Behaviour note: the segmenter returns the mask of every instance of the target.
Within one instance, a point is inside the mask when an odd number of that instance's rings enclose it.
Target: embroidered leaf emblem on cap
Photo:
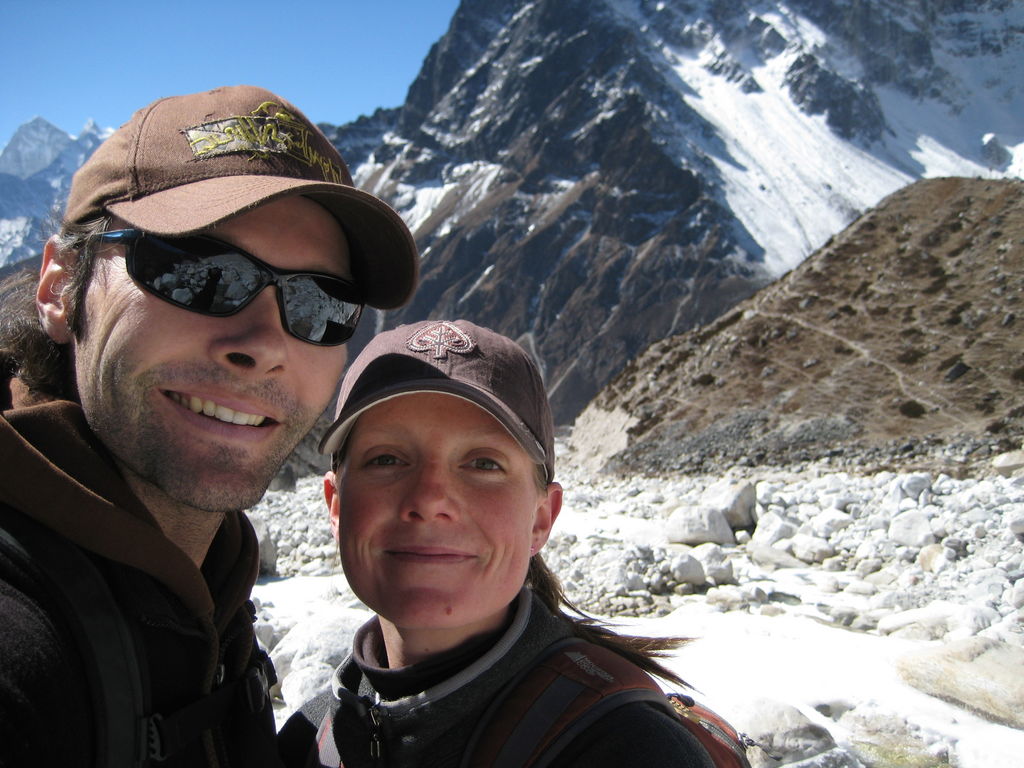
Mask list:
[[[475,348],[475,343],[466,333],[451,323],[445,322],[437,322],[421,329],[414,333],[407,341],[407,347],[414,352],[433,352],[434,359],[446,359],[449,352],[466,355]]]

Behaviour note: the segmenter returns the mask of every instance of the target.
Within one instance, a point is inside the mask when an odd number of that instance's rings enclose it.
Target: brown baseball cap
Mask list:
[[[67,223],[80,222],[110,213],[139,229],[166,236],[191,234],[277,198],[300,194],[316,201],[335,216],[349,240],[353,276],[367,304],[384,309],[402,305],[410,298],[418,280],[418,253],[410,231],[397,212],[376,196],[355,188],[346,163],[324,134],[293,105],[267,90],[251,86],[237,86],[161,99],[136,112],[130,120],[106,140],[74,175],[65,213]]]
[[[404,395],[427,392],[440,392],[460,397],[481,407],[497,419],[519,443],[535,462],[544,465],[549,483],[554,477],[553,420],[546,392],[538,369],[530,355],[519,345],[503,335],[463,320],[429,321],[401,326],[377,335],[352,362],[343,380],[337,404],[336,419],[321,440],[319,448],[322,453],[335,453],[341,448],[359,415],[380,402]]]

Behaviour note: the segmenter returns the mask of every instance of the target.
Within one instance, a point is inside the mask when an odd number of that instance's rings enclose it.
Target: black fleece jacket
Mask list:
[[[390,701],[381,699],[363,671],[372,661],[352,656],[336,670],[331,691],[311,701],[287,721],[278,738],[282,757],[289,768],[319,766],[316,733],[326,713],[333,717],[331,732],[323,736],[332,740],[346,768],[458,768],[475,727],[494,697],[550,644],[571,634],[569,622],[553,614],[526,588],[520,593],[511,625],[488,651],[453,676],[417,694]],[[669,765],[685,768],[711,768],[710,758],[693,736],[666,712],[641,701],[616,708],[580,734],[553,761],[550,768],[620,768],[624,766]],[[357,633],[354,654],[367,647],[366,634],[380,631],[375,618]],[[380,757],[370,755],[375,732],[381,741]]]
[[[200,570],[164,533],[123,481],[107,453],[89,429],[79,406],[69,401],[55,401],[5,411],[0,419],[0,512],[28,516],[75,544],[95,562],[121,608],[136,646],[148,694],[147,714],[169,715],[213,690],[219,683],[239,678],[248,666],[255,649],[248,595],[258,572],[258,550],[254,531],[242,513],[227,515]],[[91,766],[95,728],[90,692],[77,647],[53,602],[7,560],[0,561],[0,766]],[[221,728],[209,729],[161,766],[233,766],[276,765],[272,710],[267,702],[260,712],[234,711]]]

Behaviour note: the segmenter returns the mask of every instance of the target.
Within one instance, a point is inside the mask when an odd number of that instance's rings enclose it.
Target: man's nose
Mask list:
[[[275,292],[277,286],[267,286],[246,306],[236,314],[221,318],[211,318],[219,327],[212,345],[212,353],[217,360],[237,371],[243,371],[261,375],[283,369],[288,356],[288,345],[295,340],[285,330]]]

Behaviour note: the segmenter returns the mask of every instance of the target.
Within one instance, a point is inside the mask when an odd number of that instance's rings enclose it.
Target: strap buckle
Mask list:
[[[251,713],[258,713],[263,709],[270,696],[270,684],[265,668],[261,663],[247,669],[242,685],[246,703]]]
[[[167,756],[165,740],[162,726],[163,716],[158,713],[144,719],[145,735],[145,741],[144,758],[159,762],[165,760]]]

